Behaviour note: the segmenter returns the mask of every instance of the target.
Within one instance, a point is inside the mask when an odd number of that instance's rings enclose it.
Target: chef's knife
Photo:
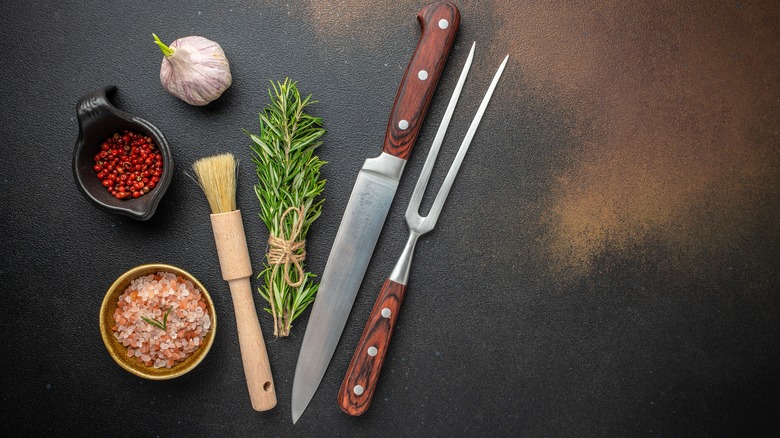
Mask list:
[[[293,423],[297,422],[318,388],[338,343],[391,204],[407,159],[411,153],[455,37],[460,21],[460,14],[456,6],[447,0],[424,6],[417,17],[422,29],[420,39],[399,87],[390,115],[382,151],[379,157],[366,160],[358,175],[330,253],[307,326],[297,364],[293,383],[292,404]]]

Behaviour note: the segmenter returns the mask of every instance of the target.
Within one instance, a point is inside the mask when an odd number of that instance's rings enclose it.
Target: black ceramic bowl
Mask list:
[[[77,113],[79,125],[79,135],[75,146],[73,158],[73,170],[76,184],[86,199],[102,209],[143,221],[149,219],[154,213],[172,178],[173,172],[173,161],[169,145],[161,131],[150,122],[117,109],[108,100],[107,93],[113,93],[117,86],[108,86],[83,96],[77,103]],[[100,150],[101,144],[112,135],[123,130],[128,130],[151,137],[161,152],[163,160],[163,170],[159,182],[147,193],[137,198],[120,200],[111,195],[102,184],[93,168],[95,164],[94,157]]]

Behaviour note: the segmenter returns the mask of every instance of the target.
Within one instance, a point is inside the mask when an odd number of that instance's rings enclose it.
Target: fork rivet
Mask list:
[[[408,129],[409,125],[409,123],[407,120],[403,119],[398,124],[399,129],[404,130]]]
[[[357,395],[359,396],[363,394],[364,393],[364,389],[361,385],[357,385],[353,388],[353,392]]]
[[[385,318],[389,318],[390,317],[392,313],[390,309],[386,307],[381,310],[381,316]]]
[[[368,355],[372,357],[376,356],[378,352],[378,350],[376,347],[372,346],[367,349],[367,351]]]
[[[447,29],[449,25],[449,22],[445,19],[440,19],[438,23],[438,26],[442,29]]]
[[[428,77],[428,72],[425,70],[420,70],[418,73],[418,78],[421,80],[426,80]]]

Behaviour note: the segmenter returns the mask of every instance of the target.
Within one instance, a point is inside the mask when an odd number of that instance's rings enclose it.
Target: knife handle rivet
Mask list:
[[[440,19],[438,23],[438,25],[440,28],[441,29],[447,29],[449,25],[449,22],[445,19]]]
[[[425,70],[420,70],[418,73],[418,78],[421,80],[426,80],[428,77],[428,72]]]
[[[407,120],[403,119],[398,123],[398,125],[399,129],[404,130],[405,130],[409,127],[409,123]]]
[[[376,347],[372,346],[368,348],[367,352],[369,356],[373,357],[377,355],[378,351]]]
[[[385,318],[389,318],[390,317],[392,313],[390,309],[388,308],[383,308],[381,311],[381,316]]]
[[[364,393],[364,389],[361,385],[357,385],[353,388],[353,392],[357,395],[359,396],[363,394]]]

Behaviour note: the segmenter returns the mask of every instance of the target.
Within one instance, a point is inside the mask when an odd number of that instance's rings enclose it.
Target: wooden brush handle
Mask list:
[[[387,279],[384,284],[374,305],[347,371],[338,395],[338,401],[342,411],[353,416],[358,416],[364,413],[369,407],[375,391],[382,366],[387,353],[389,344],[407,286]]]
[[[273,408],[277,402],[270,364],[254,302],[250,281],[252,271],[240,210],[210,215],[223,278],[229,283],[236,319],[239,343],[246,380],[253,409],[257,411],[264,411]]]
[[[274,407],[277,403],[269,359],[259,323],[253,300],[250,279],[248,277],[228,281],[232,297],[235,312],[240,350],[249,393],[253,409],[257,411],[265,411]]]

